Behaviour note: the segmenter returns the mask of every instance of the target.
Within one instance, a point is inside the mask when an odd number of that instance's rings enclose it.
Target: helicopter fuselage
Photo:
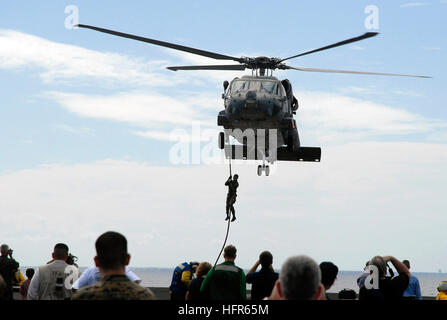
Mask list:
[[[268,130],[277,130],[277,147],[293,144],[289,146],[296,150],[300,145],[295,121],[293,117],[298,105],[294,103],[294,99],[289,80],[280,81],[276,77],[268,76],[244,76],[240,78],[233,79],[225,91],[223,95],[225,110],[221,111],[218,116],[218,125],[222,126],[226,129],[254,130],[255,134],[261,129]],[[243,143],[237,135],[231,135],[237,139],[239,143]],[[287,89],[283,85],[284,81],[288,82],[284,84],[288,87]]]

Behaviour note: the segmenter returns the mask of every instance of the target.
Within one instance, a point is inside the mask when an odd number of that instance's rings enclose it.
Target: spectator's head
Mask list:
[[[107,272],[115,273],[120,274],[125,272],[125,266],[129,264],[130,256],[127,251],[127,241],[125,237],[119,233],[110,231],[99,236],[95,243],[97,255],[94,259],[96,265],[102,273]]]
[[[271,266],[273,261],[273,257],[271,253],[268,251],[264,251],[260,254],[259,259],[259,261],[262,267],[263,268],[267,268]]]
[[[368,260],[365,265],[364,270],[366,270],[366,268],[367,268],[369,264],[369,260]]]
[[[196,277],[199,278],[207,275],[210,269],[211,271],[212,266],[210,263],[206,262],[202,262],[198,265],[196,273]]]
[[[68,257],[69,249],[67,245],[63,243],[59,243],[55,245],[52,256],[54,260],[61,260],[66,261],[67,257]]]
[[[409,270],[410,268],[410,264],[409,260],[403,260],[402,262]]]
[[[35,272],[34,269],[30,268],[29,268],[27,269],[26,270],[26,275],[28,279],[32,279],[33,276]]]
[[[332,286],[335,281],[336,278],[338,273],[338,267],[334,264],[331,262],[323,262],[318,266],[320,267],[321,275],[321,282],[327,291]]]
[[[193,261],[191,262],[189,262],[189,264],[191,268],[193,271],[193,273],[195,273],[199,264],[199,262]]]
[[[354,290],[350,289],[342,289],[338,294],[339,301],[340,300],[356,300],[356,293]]]
[[[379,277],[382,278],[386,276],[387,271],[387,266],[386,262],[382,256],[375,256],[370,260],[368,265],[373,265],[377,267],[379,272]]]
[[[2,256],[6,256],[8,255],[9,247],[7,244],[2,244],[0,248],[0,251]]]
[[[437,288],[438,292],[442,292],[447,293],[447,281],[441,281],[438,286]]]
[[[300,300],[318,300],[323,291],[323,287],[321,283],[321,272],[317,263],[310,257],[303,255],[289,257],[283,265],[279,275],[279,279],[276,283],[272,293],[271,299]]]
[[[225,247],[224,252],[224,257],[225,261],[234,261],[236,258],[236,254],[237,250],[236,247],[232,245],[229,245]]]

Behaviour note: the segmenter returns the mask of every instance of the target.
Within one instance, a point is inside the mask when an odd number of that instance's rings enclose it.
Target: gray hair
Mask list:
[[[314,298],[316,294],[321,281],[321,272],[317,263],[310,257],[303,255],[299,255],[288,258],[282,267],[279,277],[282,293],[286,300],[310,300]]]
[[[382,256],[375,256],[370,260],[369,265],[373,265],[377,267],[379,271],[379,277],[383,277],[386,276],[387,265],[386,262]]]

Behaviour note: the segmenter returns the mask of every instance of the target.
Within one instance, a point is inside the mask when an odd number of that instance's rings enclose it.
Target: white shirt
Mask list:
[[[90,267],[82,273],[81,277],[74,283],[72,288],[78,290],[84,287],[92,285],[98,282],[102,277],[98,267],[94,266]],[[125,268],[126,276],[133,282],[137,282],[137,283],[141,282],[141,279],[126,266]]]
[[[35,273],[32,278],[28,288],[27,299],[30,300],[38,300],[40,297],[39,298],[40,281],[39,271],[40,267],[39,267],[35,269]],[[64,261],[56,260],[55,259],[54,263],[62,263],[66,264]],[[76,268],[78,271],[77,275],[78,273],[79,275],[79,270]]]

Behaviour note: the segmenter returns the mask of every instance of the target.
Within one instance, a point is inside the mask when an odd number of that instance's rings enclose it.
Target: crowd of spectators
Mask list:
[[[268,251],[261,252],[257,261],[247,273],[236,264],[237,250],[234,245],[229,245],[224,248],[224,262],[213,266],[208,262],[183,262],[174,269],[170,289],[171,300],[183,301],[228,300],[302,300],[328,300],[335,297],[327,294],[336,281],[339,269],[333,262],[325,261],[319,264],[309,256],[299,255],[289,257],[283,264],[278,274],[273,267],[273,254]],[[129,269],[130,255],[127,250],[127,240],[122,234],[115,232],[106,232],[98,237],[95,243],[96,254],[94,258],[95,266],[87,269],[81,274],[66,244],[60,242],[54,246],[51,261],[35,269],[30,268],[26,270],[26,280],[21,276],[18,263],[13,257],[13,251],[5,244],[1,245],[0,270],[0,300],[13,300],[13,285],[20,285],[19,292],[22,300],[154,300],[157,296],[149,289],[141,286],[141,279]],[[392,256],[373,256],[366,264],[363,271],[357,278],[357,292],[352,289],[343,289],[338,294],[338,300],[368,300],[377,301],[422,300],[419,280],[410,271],[410,262],[406,260],[401,261]],[[447,300],[447,280],[438,285],[437,300]],[[247,295],[247,284],[251,284],[251,294]],[[394,267],[395,274],[389,263]]]

